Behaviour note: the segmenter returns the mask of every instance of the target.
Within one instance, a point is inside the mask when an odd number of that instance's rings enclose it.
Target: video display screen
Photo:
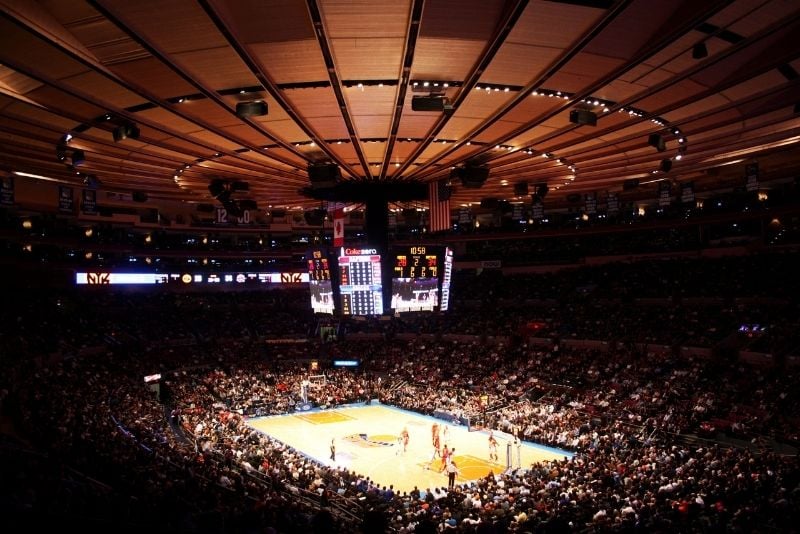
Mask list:
[[[342,315],[381,315],[383,311],[383,303],[381,269],[381,258],[376,249],[366,248],[362,249],[350,248],[342,248],[338,261],[340,301]]]
[[[159,273],[129,273],[106,271],[96,271],[92,272],[75,272],[75,285],[148,285],[165,284],[186,286],[191,285],[229,285],[292,284],[304,283],[309,281],[308,273],[286,272],[282,273],[254,272],[209,273],[205,272]]]
[[[320,313],[333,314],[335,310],[335,304],[329,259],[326,251],[321,249],[311,249],[307,255],[307,265],[309,277],[310,299],[312,310],[316,313]]]
[[[397,312],[428,311],[433,311],[438,304],[438,278],[394,278],[392,281],[392,289],[391,308]]]
[[[311,304],[312,310],[316,313],[334,314],[334,298],[332,285],[331,281],[322,281],[313,280],[309,281],[311,297]]]
[[[440,311],[447,311],[449,307],[451,281],[453,265],[453,250],[447,247],[444,253],[444,260],[441,287],[441,296]]]

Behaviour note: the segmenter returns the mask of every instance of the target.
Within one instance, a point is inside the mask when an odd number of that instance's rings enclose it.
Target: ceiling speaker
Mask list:
[[[313,188],[333,187],[339,181],[341,174],[339,167],[333,163],[322,163],[308,166],[308,171],[309,179]]]
[[[242,181],[234,181],[229,183],[230,192],[245,192],[249,191],[249,183]]]
[[[638,187],[639,183],[639,179],[628,179],[623,182],[623,190],[625,191],[632,190]]]
[[[325,209],[319,208],[314,209],[305,211],[304,214],[304,218],[307,224],[311,226],[323,226],[327,212]]]
[[[242,118],[256,116],[264,116],[268,114],[268,107],[266,102],[262,101],[256,101],[254,102],[241,102],[236,104],[236,115]]]
[[[133,201],[138,202],[145,202],[148,200],[148,196],[146,192],[139,191],[135,191],[132,193],[132,197]]]
[[[664,172],[668,172],[671,170],[672,166],[673,163],[671,159],[667,158],[661,160],[660,165],[660,170]]]
[[[666,148],[664,138],[659,134],[655,133],[649,135],[648,140],[648,144],[656,148],[659,152],[663,152]]]
[[[708,56],[708,51],[705,43],[703,42],[695,44],[692,50],[692,59],[700,59],[704,58]]]
[[[244,210],[257,210],[258,208],[256,200],[252,199],[242,199],[238,201],[239,206]]]
[[[85,154],[83,150],[73,150],[71,157],[72,165],[76,167],[85,164]]]
[[[415,111],[441,112],[446,111],[449,103],[445,97],[436,95],[428,96],[417,95],[412,97],[412,110]],[[452,106],[450,106],[450,111],[452,110]]]
[[[140,131],[138,127],[131,123],[126,123],[115,128],[112,133],[114,141],[117,142],[128,138],[133,139],[138,139],[140,135]]]
[[[480,200],[480,207],[483,209],[493,210],[498,208],[500,204],[499,199],[495,197],[487,197]]]
[[[524,196],[528,194],[528,183],[526,182],[517,182],[514,186],[514,192],[515,196]]]
[[[536,195],[541,199],[543,199],[547,194],[549,190],[547,183],[541,183],[536,185]]]
[[[573,109],[570,113],[569,118],[570,122],[576,124],[583,125],[596,126],[597,122],[597,115],[591,111],[583,109]]]
[[[208,188],[209,192],[213,198],[223,200],[228,198],[230,194],[227,184],[224,180],[219,179],[215,179],[209,184]]]
[[[455,169],[456,174],[460,179],[463,187],[468,188],[480,188],[488,178],[489,174],[489,170],[488,167],[482,166],[467,166]]]

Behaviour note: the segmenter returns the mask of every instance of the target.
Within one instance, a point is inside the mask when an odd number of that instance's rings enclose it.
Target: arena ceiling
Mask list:
[[[520,199],[526,182],[530,194],[546,183],[552,200],[574,193],[620,191],[627,179],[693,181],[699,191],[742,181],[746,162],[758,161],[763,175],[794,176],[800,167],[800,89],[800,3],[792,0],[573,0],[488,1],[484,0],[180,0],[0,1],[0,170],[23,172],[78,185],[90,178],[106,189],[145,193],[150,198],[210,202],[209,184],[216,179],[248,182],[248,196],[261,206],[317,208],[321,202],[304,194],[310,163],[333,162],[340,167],[343,180],[400,184],[449,178],[452,168],[477,163],[491,171],[482,188],[466,188],[454,179],[453,205],[480,202],[481,198]],[[266,101],[267,115],[243,117],[236,113],[238,103]],[[413,96],[431,96],[445,111],[413,111]],[[113,131],[133,126],[140,132],[115,141]],[[585,118],[597,117],[595,126],[570,120],[576,109]]]

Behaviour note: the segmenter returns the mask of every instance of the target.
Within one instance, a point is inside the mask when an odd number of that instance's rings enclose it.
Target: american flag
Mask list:
[[[429,181],[429,205],[430,209],[429,226],[430,232],[446,231],[450,229],[450,201],[449,196],[450,192],[447,180]]]

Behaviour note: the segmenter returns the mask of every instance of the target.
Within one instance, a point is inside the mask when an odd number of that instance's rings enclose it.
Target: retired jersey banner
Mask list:
[[[759,188],[759,164],[756,162],[745,165],[745,185],[747,191],[757,191]]]
[[[618,213],[619,209],[619,202],[618,197],[616,193],[609,192],[607,196],[607,212],[610,214],[614,214]]]
[[[588,214],[595,214],[597,210],[597,201],[595,193],[587,193],[585,196],[585,212]]]
[[[5,176],[0,178],[0,204],[7,205],[13,205],[15,201],[14,186],[14,176]]]
[[[532,207],[532,218],[535,220],[540,220],[544,218],[544,210],[542,201],[537,199],[533,202]]]
[[[71,187],[60,185],[58,191],[58,207],[59,211],[72,213],[74,211],[74,207],[73,188]]]
[[[668,180],[664,180],[659,183],[659,190],[658,205],[661,207],[665,207],[671,205],[671,184]]]
[[[687,182],[682,184],[681,185],[681,202],[685,204],[693,204],[695,201],[695,196],[693,186],[693,182]]]
[[[83,197],[81,206],[83,213],[93,215],[97,214],[96,194],[96,190],[88,189],[83,189],[82,191]]]

